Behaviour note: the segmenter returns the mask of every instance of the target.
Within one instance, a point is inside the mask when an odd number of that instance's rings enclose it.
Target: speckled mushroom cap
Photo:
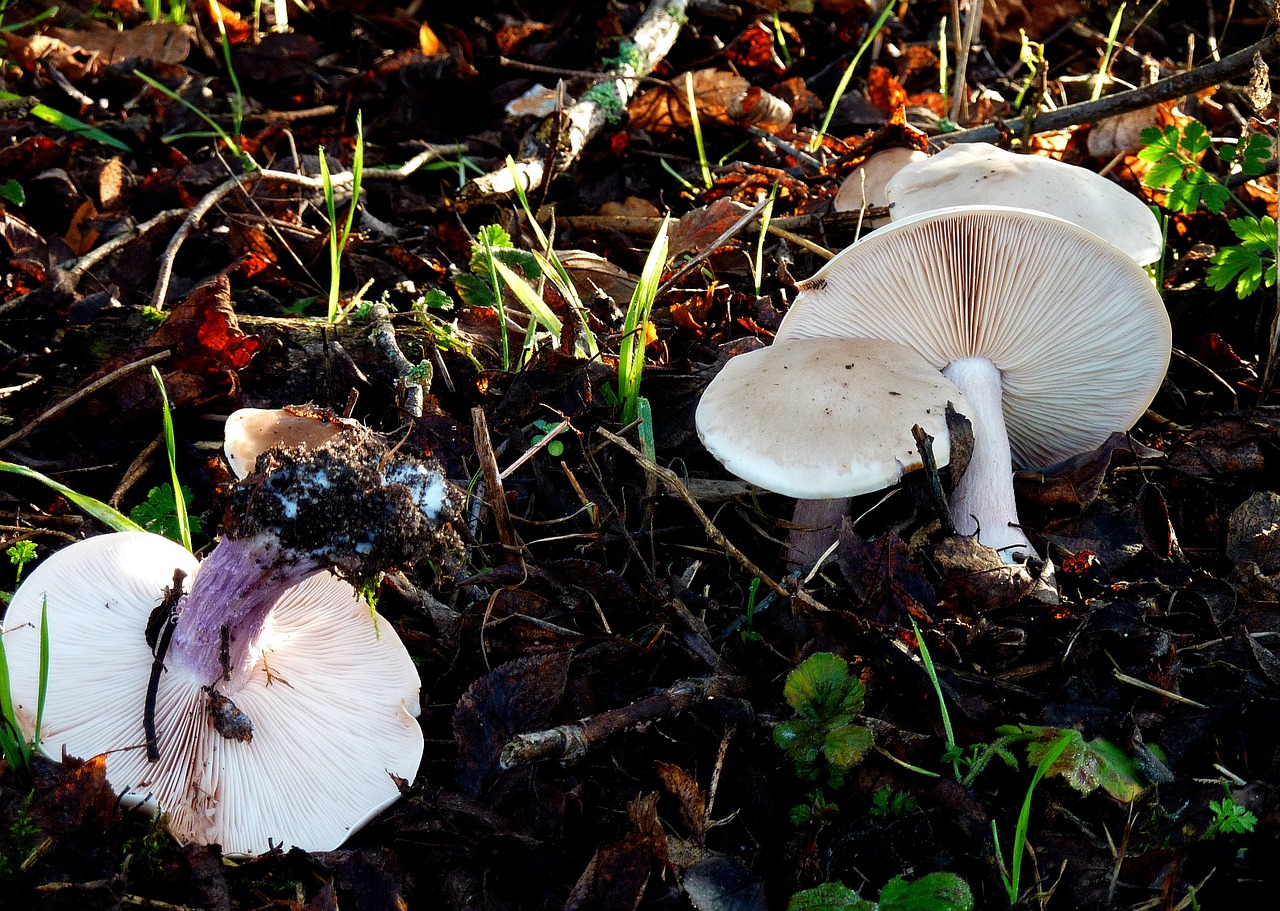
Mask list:
[[[376,616],[350,586],[329,573],[319,573],[288,591],[275,606],[254,649],[252,672],[222,691],[254,722],[251,741],[230,740],[215,731],[208,713],[207,681],[172,671],[161,674],[157,700],[158,762],[149,763],[144,745],[143,708],[153,657],[143,632],[176,567],[193,576],[199,572],[196,559],[182,547],[154,534],[120,533],[93,537],[62,549],[37,566],[15,594],[3,627],[14,703],[24,734],[32,736],[38,686],[41,606],[47,595],[50,662],[41,749],[53,758],[107,754],[106,777],[127,803],[169,813],[169,829],[181,842],[218,843],[228,855],[255,855],[277,846],[330,851],[401,794],[396,780],[413,781],[423,752],[418,675],[393,626]]]
[[[258,457],[271,448],[281,446],[314,448],[330,440],[345,428],[359,426],[356,422],[341,418],[328,411],[312,406],[287,406],[273,409],[241,408],[229,415],[224,427],[224,453],[235,476],[242,479],[253,472]]]
[[[698,433],[707,449],[735,475],[774,492],[803,499],[822,499],[853,496],[886,488],[922,464],[911,427],[917,424],[934,437],[934,457],[940,466],[949,463],[950,439],[946,422],[946,405],[964,406],[959,390],[909,347],[880,340],[844,338],[780,343],[733,357],[709,385],[698,406],[695,419]]]
[[[1086,169],[1042,156],[1012,153],[986,143],[955,143],[930,158],[905,166],[888,181],[885,190],[894,222],[930,211],[954,206],[991,205],[1024,208],[1057,216],[1089,230],[1125,252],[1142,266],[1155,261],[1162,255],[1163,243],[1159,223],[1145,204],[1117,184]]]
[[[1099,446],[1111,432],[1129,429],[1145,411],[1165,375],[1172,347],[1169,318],[1154,285],[1134,260],[1097,236],[1067,221],[1033,211],[996,207],[956,207],[894,222],[845,249],[805,283],[777,332],[776,343],[815,338],[879,338],[913,347],[937,371],[962,358],[988,358],[1002,373],[1004,414],[1016,466],[1044,466]]]

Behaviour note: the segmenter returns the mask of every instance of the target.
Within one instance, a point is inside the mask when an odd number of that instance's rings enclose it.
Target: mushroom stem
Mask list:
[[[1011,451],[1002,406],[1003,387],[1000,370],[987,358],[972,357],[953,361],[941,372],[961,390],[968,404],[974,436],[973,450],[967,470],[955,483],[950,502],[951,517],[959,534],[972,535],[976,533],[980,542],[999,551],[1004,561],[1012,565],[1036,554],[1019,525],[1013,488]]]
[[[852,498],[835,498],[831,499],[799,499],[796,503],[792,519],[793,528],[789,531],[786,561],[795,568],[807,570],[820,558],[838,537],[843,518],[848,514]]]
[[[188,594],[180,604],[178,616],[165,664],[167,670],[207,685],[242,671],[250,662],[253,648],[274,605],[287,590],[325,567],[317,560],[282,547],[278,540],[269,534],[262,533],[245,538],[223,538],[201,565]]]

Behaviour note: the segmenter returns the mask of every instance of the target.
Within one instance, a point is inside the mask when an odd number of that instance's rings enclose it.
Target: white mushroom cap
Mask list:
[[[985,143],[956,143],[926,160],[903,167],[886,185],[886,195],[892,207],[891,217],[895,222],[940,208],[973,205],[1009,206],[1044,212],[1078,224],[1119,248],[1141,265],[1157,261],[1164,250],[1159,222],[1144,203],[1118,185],[1086,169],[1042,156],[1015,154]]]
[[[340,418],[316,408],[305,406],[290,406],[285,408],[272,409],[242,408],[228,416],[224,431],[224,452],[235,476],[242,479],[253,472],[258,456],[276,446],[306,446],[312,448],[320,446],[348,426],[358,426],[356,422]]]
[[[1129,429],[1144,412],[1164,378],[1172,348],[1169,318],[1153,283],[1133,260],[1093,234],[1069,222],[1037,212],[1001,207],[956,207],[892,223],[842,251],[805,283],[778,331],[775,343],[808,338],[880,338],[914,347],[937,371],[965,358],[987,358],[999,369],[1003,383],[1003,411],[1016,466],[1043,466],[1097,447],[1113,432]]]
[[[900,344],[878,340],[840,338],[823,340],[785,341],[732,358],[707,388],[696,410],[696,427],[705,447],[735,475],[774,492],[804,499],[822,499],[852,496],[883,489],[922,464],[911,427],[917,424],[934,437],[934,457],[941,467],[949,462],[950,442],[945,413],[948,402],[962,410],[963,401],[958,389],[915,352]]]
[[[909,164],[929,159],[925,153],[917,150],[898,147],[879,151],[871,155],[843,181],[832,204],[836,212],[856,212],[865,207],[880,207],[890,205],[885,189],[890,179]],[[884,222],[883,218],[872,221],[872,226]]]
[[[206,681],[170,669],[160,676],[156,715],[160,761],[147,761],[142,713],[153,657],[144,635],[146,623],[178,567],[194,577],[198,561],[183,548],[157,535],[118,532],[87,539],[56,552],[32,572],[16,593],[6,616],[4,636],[15,706],[24,734],[32,735],[38,694],[41,606],[47,596],[50,662],[41,747],[50,757],[107,755],[106,777],[127,803],[169,813],[169,829],[181,842],[218,843],[230,855],[256,855],[276,846],[330,851],[400,795],[396,779],[413,780],[422,756],[418,675],[394,628],[373,613],[348,584],[323,572],[290,589],[275,606],[252,652],[252,671],[219,688],[254,724],[250,742],[228,739],[215,731],[208,716]]]

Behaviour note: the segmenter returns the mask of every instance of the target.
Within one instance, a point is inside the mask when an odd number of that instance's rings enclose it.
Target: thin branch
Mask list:
[[[1222,83],[1251,70],[1255,54],[1271,60],[1280,49],[1280,31],[1249,47],[1216,61],[1139,88],[1107,96],[1096,101],[1078,103],[1046,112],[1038,112],[1004,121],[1004,130],[1021,136],[1029,125],[1031,134],[1053,131],[1070,126],[1094,122],[1191,94]],[[931,137],[931,145],[940,146],[963,142],[993,142],[1000,138],[1002,132],[995,124]]]

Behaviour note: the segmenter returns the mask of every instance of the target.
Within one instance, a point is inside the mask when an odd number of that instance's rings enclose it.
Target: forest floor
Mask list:
[[[1266,4],[1018,0],[963,5],[901,0],[887,10],[861,0],[493,2],[174,5],[151,16],[133,0],[11,0],[0,17],[0,461],[29,468],[164,531],[174,509],[155,366],[172,404],[177,469],[202,553],[211,547],[223,513],[222,420],[236,408],[312,403],[349,415],[442,468],[468,500],[459,523],[467,554],[457,565],[400,566],[377,588],[377,610],[400,634],[421,676],[425,758],[402,798],[335,850],[224,859],[216,846],[179,845],[144,815],[120,809],[97,761],[0,766],[0,907],[93,909],[624,909],[907,908],[1169,909],[1258,907],[1280,888],[1280,405],[1276,405],[1275,105],[1265,63],[1278,60],[1275,14]],[[769,343],[803,279],[870,228],[870,215],[832,211],[837,188],[874,150],[939,148],[956,140],[996,142],[1098,171],[1162,214],[1168,245],[1154,271],[1172,322],[1173,354],[1163,385],[1132,431],[1067,464],[1016,475],[1020,518],[1033,544],[1056,565],[1056,592],[970,540],[946,535],[921,471],[893,491],[857,498],[826,563],[797,571],[783,559],[794,501],[736,480],[698,441],[693,412],[705,387],[732,356]],[[108,530],[65,495],[23,474],[0,473],[0,592],[67,544]],[[586,720],[573,737],[537,756],[503,754],[513,737]],[[658,242],[656,300],[647,316],[628,305]],[[956,32],[973,6],[984,10],[969,54]],[[572,284],[546,278],[546,233]],[[643,14],[670,38],[632,38]],[[536,289],[527,301],[494,261]],[[502,190],[515,173],[528,201]]]

